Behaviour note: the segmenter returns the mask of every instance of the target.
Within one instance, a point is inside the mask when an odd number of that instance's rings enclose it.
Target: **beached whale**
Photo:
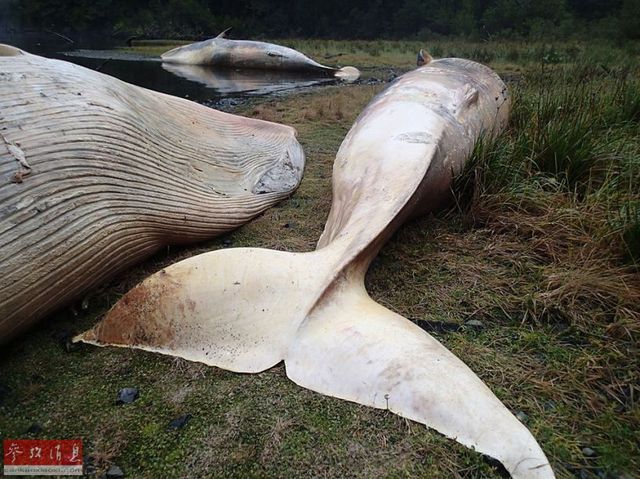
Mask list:
[[[304,156],[293,128],[223,113],[189,101],[147,90],[71,63],[40,57],[0,44],[0,344],[44,316],[168,244],[186,243],[208,238],[236,228],[291,193],[301,180]]]
[[[161,58],[162,62],[195,65],[208,65],[223,68],[269,70],[292,71],[303,73],[329,75],[349,81],[356,80],[361,73],[354,67],[349,66],[338,68],[323,65],[301,53],[291,48],[265,42],[242,40],[232,40],[225,38],[226,31],[211,39],[175,48],[162,54]]]
[[[436,60],[398,79],[363,110],[338,150],[333,172],[333,202],[325,228],[315,252],[292,253],[254,248],[220,250],[192,257],[154,274],[124,296],[98,325],[76,338],[89,343],[132,347],[180,357],[237,372],[260,372],[284,360],[287,375],[299,385],[324,394],[391,411],[424,424],[465,445],[499,460],[514,478],[543,479],[555,477],[544,453],[529,431],[463,362],[417,325],[370,299],[364,285],[365,271],[382,246],[407,218],[436,210],[448,196],[453,176],[460,172],[479,138],[493,136],[503,129],[510,113],[507,87],[491,69],[470,61],[456,58]]]

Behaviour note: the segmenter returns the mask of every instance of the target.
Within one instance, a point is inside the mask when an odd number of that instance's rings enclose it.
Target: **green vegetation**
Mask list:
[[[240,36],[367,39],[378,38],[415,38],[423,40],[453,35],[468,38],[505,38],[556,39],[581,38],[591,39],[595,36],[610,39],[638,38],[640,34],[640,0],[466,0],[455,2],[442,0],[353,0],[346,2],[338,0],[281,2],[274,0],[5,0],[7,16],[20,26],[71,32],[98,31],[110,34],[124,34],[160,37],[210,36],[230,27]]]
[[[448,211],[404,225],[381,252],[367,276],[367,287],[375,300],[422,325],[466,362],[513,412],[519,412],[548,455],[559,478],[635,477],[640,467],[640,403],[640,260],[640,69],[638,45],[487,43],[441,41],[430,44],[433,56],[465,56],[488,62],[507,79],[514,99],[511,126],[494,141],[482,141],[454,187],[455,200]],[[57,343],[62,331],[79,332],[91,326],[126,291],[150,273],[185,257],[226,246],[256,246],[294,251],[313,250],[330,207],[331,169],[337,148],[359,112],[382,85],[331,86],[290,97],[254,101],[238,113],[296,126],[308,159],[304,179],[294,196],[233,233],[191,248],[170,248],[87,296],[86,301],[57,314],[3,350],[0,391],[0,433],[1,437],[81,438],[100,471],[115,462],[131,477],[499,477],[499,472],[477,454],[421,426],[393,415],[302,390],[286,378],[282,365],[256,375],[241,375],[146,352],[85,346],[70,352]],[[386,72],[390,66],[410,69],[418,42],[317,42],[294,41],[290,44],[318,58],[375,68],[374,74]],[[114,405],[119,387],[139,386],[140,400],[125,406]],[[186,412],[194,416],[182,430],[167,431],[168,421]],[[37,435],[25,432],[34,421],[44,428]],[[471,319],[482,321],[482,327],[464,325]]]
[[[317,60],[328,64],[355,65],[368,72],[372,70],[388,71],[389,68],[405,71],[415,67],[416,53],[422,48],[427,49],[434,58],[453,57],[467,58],[490,65],[503,73],[509,74],[539,69],[543,66],[590,64],[604,68],[614,65],[632,65],[636,63],[640,50],[640,42],[628,42],[620,46],[610,42],[563,42],[543,41],[521,42],[512,40],[488,41],[462,41],[454,39],[410,40],[381,40],[365,41],[285,39],[274,38],[266,40],[296,49]],[[188,41],[162,40],[133,41],[133,47],[122,47],[123,50],[151,56],[158,56],[170,49],[190,42]]]

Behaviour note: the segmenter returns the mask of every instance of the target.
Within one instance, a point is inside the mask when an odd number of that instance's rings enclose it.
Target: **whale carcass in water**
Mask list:
[[[465,364],[417,325],[370,299],[364,285],[365,272],[380,248],[407,218],[435,210],[449,193],[453,175],[460,172],[480,136],[490,137],[503,129],[509,116],[509,100],[505,85],[491,69],[470,61],[455,58],[436,60],[399,78],[363,111],[343,141],[334,164],[332,208],[315,252],[291,253],[253,248],[215,251],[181,261],[153,275],[125,295],[98,325],[76,338],[93,344],[127,346],[173,355],[238,372],[260,372],[284,360],[287,374],[297,384],[321,393],[390,411],[427,425],[469,447],[500,460],[514,478],[554,478],[548,460],[533,436]]]
[[[168,244],[191,242],[208,238],[240,226],[293,191],[301,179],[304,157],[293,128],[219,112],[195,103],[137,87],[71,63],[39,57],[6,45],[0,47],[0,344],[60,306]]]
[[[233,40],[225,38],[225,31],[216,37],[203,41],[175,48],[162,54],[161,58],[162,62],[196,65],[206,65],[223,68],[291,71],[319,74],[326,74],[350,81],[356,80],[361,73],[354,67],[350,66],[336,68],[323,65],[301,53],[291,48],[264,42],[244,40]]]

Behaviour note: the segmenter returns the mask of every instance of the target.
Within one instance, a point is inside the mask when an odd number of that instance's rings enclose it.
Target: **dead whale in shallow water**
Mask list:
[[[0,344],[49,313],[168,244],[185,243],[212,237],[240,226],[292,192],[301,180],[304,157],[293,128],[219,112],[195,103],[137,87],[71,63],[39,57],[0,44]]]
[[[335,68],[323,65],[315,61],[303,54],[291,48],[264,42],[243,40],[231,40],[224,37],[225,31],[215,38],[175,48],[161,55],[162,62],[196,65],[207,65],[224,68],[270,70],[293,71],[299,72],[328,74],[349,81],[355,81],[361,73],[354,67]]]
[[[372,300],[365,289],[363,277],[380,248],[407,218],[435,210],[449,192],[453,175],[460,172],[480,135],[492,136],[504,128],[510,108],[505,84],[489,68],[463,59],[440,59],[400,77],[361,113],[340,147],[333,168],[333,204],[316,252],[292,253],[254,248],[221,250],[200,255],[175,264],[152,276],[125,295],[99,324],[76,339],[99,345],[128,346],[180,357],[239,372],[260,372],[284,360],[287,375],[295,382],[314,391],[390,411],[432,427],[452,439],[499,460],[515,479],[547,479],[555,477],[547,459],[532,435],[467,366],[417,325]]]

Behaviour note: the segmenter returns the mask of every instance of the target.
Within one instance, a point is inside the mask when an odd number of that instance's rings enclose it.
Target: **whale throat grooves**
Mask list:
[[[305,158],[293,128],[223,113],[189,101],[147,90],[67,62],[43,58],[0,44],[0,343],[9,339],[33,323],[167,245],[193,242],[215,236],[240,226],[291,193],[300,183]]]

